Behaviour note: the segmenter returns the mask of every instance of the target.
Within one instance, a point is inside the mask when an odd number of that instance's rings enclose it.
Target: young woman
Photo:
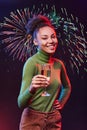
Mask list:
[[[26,28],[28,33],[29,37],[31,37],[33,42],[32,47],[33,45],[37,46],[38,50],[36,54],[29,58],[24,65],[22,79],[21,87],[20,92],[18,98],[18,104],[20,108],[23,108],[23,111],[20,124],[20,130],[61,130],[61,115],[60,110],[63,108],[69,97],[71,92],[71,85],[68,77],[66,71],[65,67],[63,63],[63,62],[58,59],[52,57],[56,50],[58,43],[58,41],[55,30],[50,21],[47,17],[40,15],[36,16],[30,20],[29,21]],[[50,72],[48,77],[45,73],[48,70]]]

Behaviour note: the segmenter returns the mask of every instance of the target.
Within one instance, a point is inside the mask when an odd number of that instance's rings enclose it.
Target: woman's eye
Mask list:
[[[48,38],[43,38],[41,39],[46,40]]]
[[[54,34],[51,38],[57,38]]]

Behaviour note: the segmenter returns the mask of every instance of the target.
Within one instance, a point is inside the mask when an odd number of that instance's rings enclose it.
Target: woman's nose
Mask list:
[[[50,43],[54,42],[53,41],[52,37],[51,39],[50,37],[48,41],[50,42],[48,43]]]

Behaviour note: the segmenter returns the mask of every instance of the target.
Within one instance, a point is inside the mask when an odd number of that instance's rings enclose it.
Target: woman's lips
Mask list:
[[[56,49],[56,45],[52,45],[48,46],[48,48],[52,50]]]

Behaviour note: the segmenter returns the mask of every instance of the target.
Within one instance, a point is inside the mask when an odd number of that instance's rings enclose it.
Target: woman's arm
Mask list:
[[[70,81],[67,74],[66,69],[62,61],[61,63],[61,78],[62,86],[60,94],[58,101],[60,102],[61,108],[63,108],[69,97],[71,92],[71,86]]]
[[[18,98],[18,106],[20,107],[24,107],[28,104],[30,100],[33,95],[34,94],[30,93],[29,89],[32,79],[32,78],[34,75],[35,71],[35,67],[34,63],[30,60],[28,60],[24,65],[23,70],[22,79],[20,91]]]
[[[41,74],[36,73],[36,69],[37,71],[36,67],[35,63],[34,63],[30,61],[28,62],[26,62],[23,69],[23,73],[21,87],[20,92],[18,98],[18,106],[23,108],[27,106],[27,104],[28,106],[30,102],[33,95],[38,90],[36,89],[48,87],[49,83],[50,85],[50,80],[48,79],[49,78],[43,75],[39,75]]]

